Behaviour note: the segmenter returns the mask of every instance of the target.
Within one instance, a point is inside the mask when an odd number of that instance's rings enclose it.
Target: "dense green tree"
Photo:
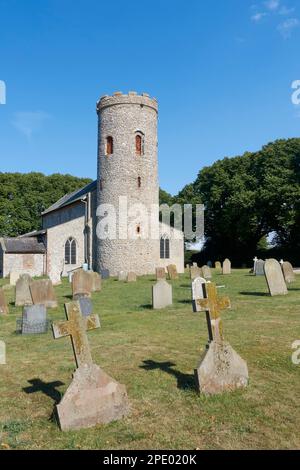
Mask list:
[[[165,191],[161,189],[159,191],[159,203],[162,204],[166,204],[170,206],[172,206],[173,202],[173,198],[172,195],[171,195]]]
[[[195,182],[178,195],[176,199],[186,203],[190,200],[203,202],[205,206],[205,228],[206,242],[203,257],[215,259],[221,259],[229,255],[235,264],[241,264],[251,260],[261,246],[261,240],[273,231],[277,233],[277,244],[287,249],[293,241],[295,246],[299,246],[300,233],[298,229],[300,225],[299,205],[300,195],[300,139],[277,140],[263,147],[260,151],[218,161],[211,166],[203,168],[200,172]]]
[[[58,200],[64,195],[82,187],[92,181],[87,178],[79,178],[69,175],[65,175],[55,174],[48,176],[38,173],[21,174],[19,173],[0,173],[0,236],[15,236],[41,228],[41,212]]]

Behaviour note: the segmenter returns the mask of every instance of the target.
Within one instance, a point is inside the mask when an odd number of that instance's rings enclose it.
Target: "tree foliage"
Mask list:
[[[291,251],[291,245],[300,248],[300,139],[277,140],[265,146],[259,151],[217,161],[212,166],[203,168],[199,173],[195,182],[184,189],[177,197],[178,201],[187,203],[189,198],[205,205],[205,233],[206,239],[205,248],[202,254],[206,259],[222,259],[229,256],[235,264],[241,264],[250,261],[262,245],[266,236],[272,232],[276,232],[277,248]],[[298,250],[298,262],[300,262],[300,254]]]
[[[0,173],[0,236],[9,236],[14,237],[41,228],[41,212],[58,200],[64,195],[82,187],[92,181],[87,178],[79,178],[69,175],[54,174],[49,176],[46,176],[40,173],[30,173],[26,174],[16,173]]]

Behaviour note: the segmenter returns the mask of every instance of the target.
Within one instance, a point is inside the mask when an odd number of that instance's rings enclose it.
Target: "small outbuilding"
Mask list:
[[[0,238],[0,277],[7,277],[12,272],[27,273],[33,276],[43,276],[46,272],[46,248],[42,238],[42,234],[31,237],[7,238]]]

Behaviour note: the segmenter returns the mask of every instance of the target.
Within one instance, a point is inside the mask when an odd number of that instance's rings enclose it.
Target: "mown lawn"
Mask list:
[[[78,432],[61,432],[52,416],[53,408],[68,387],[75,365],[70,338],[53,339],[51,330],[47,335],[23,336],[15,334],[16,318],[21,315],[21,309],[10,305],[10,316],[0,318],[0,338],[7,344],[7,365],[0,367],[0,448],[25,449],[281,449],[300,448],[300,366],[293,365],[291,359],[293,342],[300,339],[300,275],[290,288],[288,296],[271,298],[267,294],[267,288],[264,278],[250,276],[246,270],[234,270],[231,276],[213,275],[217,284],[227,286],[218,292],[231,296],[232,309],[223,313],[225,337],[242,357],[249,363],[250,386],[245,390],[208,398],[197,394],[194,387],[193,370],[207,341],[205,314],[193,314],[190,301],[190,282],[186,274],[173,284],[174,306],[162,311],[151,311],[151,286],[154,281],[153,277],[145,277],[132,284],[120,283],[113,279],[104,281],[102,291],[93,295],[95,313],[99,313],[102,328],[88,333],[94,361],[113,377],[126,385],[131,405],[131,414],[121,421]],[[66,279],[56,290],[60,303],[59,308],[48,312],[52,320],[65,319],[63,304],[70,300],[71,288]],[[13,291],[6,291],[9,301],[13,302]]]

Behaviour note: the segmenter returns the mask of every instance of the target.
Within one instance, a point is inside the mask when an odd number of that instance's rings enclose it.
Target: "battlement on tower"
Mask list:
[[[151,108],[158,112],[158,103],[156,98],[152,98],[146,93],[139,94],[135,91],[131,91],[126,94],[120,92],[116,92],[111,95],[106,95],[102,96],[98,102],[96,107],[97,113],[106,108],[117,105],[135,105],[146,106]]]

